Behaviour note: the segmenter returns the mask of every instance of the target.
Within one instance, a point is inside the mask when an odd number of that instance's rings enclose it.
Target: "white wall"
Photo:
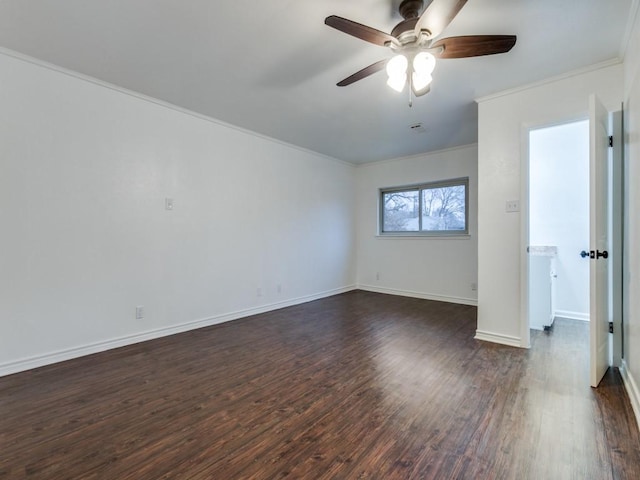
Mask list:
[[[637,47],[640,43],[640,10],[636,1],[636,16],[624,62],[624,111],[625,151],[624,155],[625,167],[625,242],[623,291],[624,299],[624,357],[622,371],[637,419],[640,425],[640,294],[640,252],[637,247],[640,243],[640,73],[640,51]]]
[[[357,216],[357,280],[359,289],[475,305],[477,297],[471,286],[477,279],[477,147],[473,145],[464,147],[388,161],[361,165],[357,171],[356,208]],[[462,237],[390,237],[378,236],[378,197],[380,188],[415,184],[469,176],[469,235]]]
[[[589,261],[578,256],[580,251],[589,249],[589,123],[585,120],[531,131],[530,137],[529,172],[529,218],[530,224],[529,245],[558,246],[558,252],[555,263],[557,277],[556,281],[555,312],[557,316],[582,320],[589,320]]]
[[[59,71],[0,53],[0,348],[0,375],[91,352],[299,302],[353,288],[355,281],[355,236],[353,198],[355,167],[280,143]],[[146,317],[135,320],[135,305],[145,306]],[[165,197],[174,198],[174,211],[164,210]]]
[[[521,174],[524,156],[528,150],[528,129],[585,118],[588,111],[588,96],[595,92],[610,111],[619,110],[622,99],[622,64],[614,64],[593,70],[569,75],[525,88],[488,97],[479,101],[478,208],[478,323],[477,338],[518,346],[529,347],[529,331],[522,319],[526,317],[522,299],[521,273],[525,259],[526,237],[519,213],[505,213],[505,202],[511,200],[526,201]]]

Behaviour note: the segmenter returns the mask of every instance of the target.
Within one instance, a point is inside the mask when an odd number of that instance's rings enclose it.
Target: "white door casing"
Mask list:
[[[609,242],[608,235],[609,231],[608,218],[608,113],[596,96],[592,94],[589,99],[590,131],[590,247],[591,251],[590,268],[590,383],[592,387],[597,387],[609,366],[609,304],[608,300],[609,292],[608,258]]]

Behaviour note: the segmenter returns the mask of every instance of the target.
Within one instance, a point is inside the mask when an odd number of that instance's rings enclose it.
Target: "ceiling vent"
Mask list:
[[[425,128],[423,127],[422,123],[417,123],[409,126],[410,130],[415,133],[422,133],[426,132]]]

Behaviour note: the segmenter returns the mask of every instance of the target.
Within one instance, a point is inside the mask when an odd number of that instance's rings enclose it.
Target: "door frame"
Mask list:
[[[589,183],[590,187],[589,198],[590,209],[589,246],[591,255],[589,264],[590,288],[590,381],[591,387],[597,387],[607,371],[612,365],[612,337],[610,328],[612,300],[612,263],[617,252],[612,250],[611,220],[612,200],[611,175],[613,146],[610,142],[612,133],[611,122],[611,115],[596,94],[590,94],[589,99],[589,161]],[[609,252],[608,258],[594,255],[595,251]]]
[[[624,105],[621,105],[621,110],[610,113],[610,130],[613,136],[610,170],[609,176],[611,181],[610,206],[609,216],[611,220],[610,247],[613,253],[610,267],[611,283],[610,297],[611,301],[611,318],[614,328],[614,333],[610,350],[612,355],[611,366],[621,367],[624,356],[624,306],[625,296],[623,275],[624,255],[624,197],[625,193],[624,166],[623,117]]]
[[[529,219],[529,199],[530,137],[530,132],[537,129],[554,127],[581,121],[589,120],[588,113],[578,116],[571,116],[552,122],[547,122],[523,124],[521,128],[520,197],[520,309],[520,329],[521,347],[530,348],[529,289],[529,257],[527,251],[530,230]],[[612,267],[616,264],[623,265],[623,236],[624,222],[622,209],[624,205],[624,182],[622,170],[623,166],[622,111],[610,112],[610,126],[614,136],[614,142],[612,168],[613,193],[619,195],[617,200],[615,196],[610,199],[610,205],[613,222],[613,229],[611,237],[611,249],[613,253]],[[614,334],[612,338],[612,366],[620,366],[623,354],[622,350],[623,318],[623,293],[622,271],[618,275],[614,266],[611,285],[612,317],[614,324]],[[618,224],[614,221],[618,217]]]

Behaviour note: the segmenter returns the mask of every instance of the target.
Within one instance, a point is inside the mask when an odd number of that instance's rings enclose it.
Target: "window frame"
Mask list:
[[[386,237],[402,237],[413,236],[426,237],[465,236],[469,236],[469,177],[461,177],[457,178],[400,186],[380,188],[378,194],[378,235]],[[447,187],[452,187],[455,186],[464,186],[465,200],[465,230],[422,230],[423,190]],[[412,231],[384,231],[385,212],[384,203],[384,196],[389,193],[417,191],[418,191],[419,204],[418,208],[420,213],[418,216],[418,230]]]

